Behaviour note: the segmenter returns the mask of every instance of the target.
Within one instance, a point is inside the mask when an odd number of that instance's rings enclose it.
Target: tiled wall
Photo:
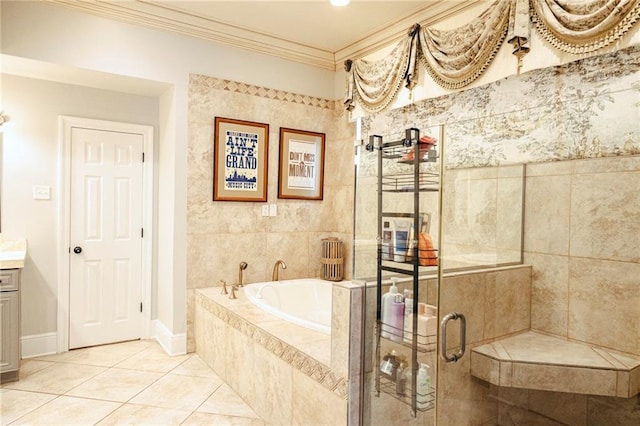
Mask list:
[[[187,179],[187,339],[189,352],[194,350],[193,331],[194,289],[216,285],[222,278],[230,284],[237,281],[239,262],[246,261],[249,265],[245,272],[245,282],[257,282],[270,280],[272,267],[277,259],[284,259],[288,268],[280,274],[283,279],[321,276],[321,239],[331,236],[340,238],[345,244],[345,253],[351,254],[353,181],[353,141],[354,129],[340,103],[201,75],[192,75],[189,84],[189,129]],[[215,116],[260,122],[269,124],[268,204],[277,204],[277,217],[261,217],[261,203],[212,201],[214,122]],[[279,127],[284,127],[326,133],[324,188],[324,201],[282,200],[277,198],[279,146]],[[345,275],[350,278],[351,270],[350,255],[345,261]]]
[[[621,158],[603,158],[528,166],[525,226],[525,261],[533,266],[532,328],[578,340],[640,355],[640,155]]]
[[[524,254],[525,262],[532,266],[531,315],[532,328],[571,339],[630,353],[640,356],[640,156],[628,156],[527,165]],[[494,388],[493,393],[506,403],[501,405],[501,424],[511,424],[516,418],[521,422],[547,418],[573,425],[610,424],[640,424],[640,414],[636,398],[624,399],[523,390]]]

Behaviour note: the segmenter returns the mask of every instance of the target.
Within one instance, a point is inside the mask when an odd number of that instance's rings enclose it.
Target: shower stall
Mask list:
[[[636,424],[640,419],[636,398],[640,391],[640,342],[636,324],[640,323],[637,242],[640,235],[636,212],[640,209],[640,88],[637,84],[640,50],[636,47],[552,68],[540,70],[360,119],[356,165],[353,279],[364,285],[360,420],[364,425],[567,424]],[[427,397],[420,364],[428,365]],[[431,262],[421,262],[422,250],[432,250]],[[427,234],[433,248],[422,247],[423,234]],[[433,142],[424,146],[410,131]],[[395,322],[404,308],[402,327]],[[393,285],[398,291],[387,296]]]
[[[508,333],[517,332],[529,328],[528,310],[530,281],[530,268],[522,265],[522,237],[524,168],[522,164],[457,168],[446,160],[448,144],[452,137],[458,138],[462,128],[440,125],[421,128],[413,127],[387,135],[371,135],[359,149],[357,171],[355,252],[354,257],[354,278],[365,283],[363,413],[364,424],[386,424],[393,419],[399,423],[436,424],[436,414],[447,403],[461,407],[455,389],[475,387],[464,392],[487,398],[484,384],[465,383],[456,368],[442,366],[447,359],[468,369],[468,347],[487,340],[488,334],[484,332],[486,304],[497,302],[505,293],[513,297],[511,309],[523,311],[504,314],[513,316]],[[404,298],[403,326],[392,326],[385,318],[385,306],[382,302],[393,281]],[[489,301],[487,295],[488,280],[495,287],[507,283],[513,287]],[[419,365],[426,365],[430,382],[427,390],[421,389]],[[417,137],[413,142],[409,136],[411,131],[437,142],[425,150]],[[432,245],[428,250],[419,245],[426,235]],[[396,367],[390,367],[389,357],[396,359]],[[440,323],[445,317],[450,320],[441,327]],[[407,237],[404,242],[399,236],[403,231]],[[408,224],[410,232],[400,230]],[[468,302],[475,305],[469,311]]]

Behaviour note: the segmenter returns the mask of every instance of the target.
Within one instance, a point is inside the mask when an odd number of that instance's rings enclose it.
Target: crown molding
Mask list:
[[[63,6],[87,13],[145,27],[163,30],[203,39],[221,44],[297,62],[334,71],[342,66],[343,61],[347,59],[357,59],[385,47],[402,38],[413,24],[429,25],[461,12],[483,0],[470,0],[451,2],[427,2],[425,7],[409,16],[363,36],[360,40],[336,52],[332,52],[293,42],[267,34],[232,25],[213,19],[196,15],[187,11],[170,6],[165,3],[140,0],[133,2],[119,2],[92,0],[47,0],[51,3]]]
[[[330,70],[336,70],[335,57],[333,53],[258,32],[249,30],[204,17],[194,15],[178,9],[170,8],[166,4],[150,3],[145,1],[129,2],[101,2],[89,0],[48,0],[49,2],[87,13],[145,27],[163,30],[203,39],[221,44],[298,62]]]

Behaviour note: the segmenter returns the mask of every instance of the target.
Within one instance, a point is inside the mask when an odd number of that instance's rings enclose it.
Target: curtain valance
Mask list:
[[[440,86],[450,89],[454,89],[466,86],[480,76],[488,66],[500,47],[507,32],[510,6],[510,2],[502,0],[496,3],[476,19],[468,24],[453,30],[443,31],[423,27],[420,32],[420,44],[419,57],[424,67],[431,76]]]
[[[366,111],[372,113],[384,110],[396,97],[402,85],[411,88],[417,83],[418,62],[438,85],[448,89],[457,89],[467,86],[481,76],[491,63],[505,39],[513,45],[513,54],[520,60],[529,50],[530,22],[534,22],[536,28],[544,39],[559,49],[571,53],[582,53],[597,50],[622,37],[640,18],[640,0],[497,0],[477,18],[465,25],[451,30],[439,30],[432,28],[422,28],[416,23],[406,37],[398,43],[389,55],[377,60],[360,59],[346,62],[347,82],[345,105],[348,110],[353,109],[356,102]]]
[[[591,52],[606,46],[623,36],[640,17],[640,0],[585,0],[578,2],[574,0],[531,0],[532,19],[537,29],[544,39],[555,47],[565,52],[577,54]]]

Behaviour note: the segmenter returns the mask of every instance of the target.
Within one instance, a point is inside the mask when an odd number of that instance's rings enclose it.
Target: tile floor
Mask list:
[[[264,425],[264,423],[240,397],[195,354],[171,357],[154,341],[136,341],[70,351],[65,353],[21,361],[20,381],[3,384],[0,389],[0,421],[1,425],[152,425]]]

